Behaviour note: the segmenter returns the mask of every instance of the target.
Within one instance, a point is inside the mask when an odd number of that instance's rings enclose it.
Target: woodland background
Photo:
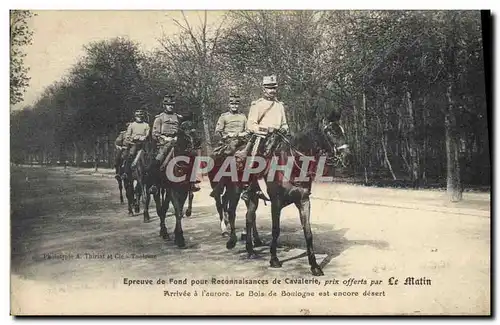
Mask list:
[[[351,163],[337,175],[368,185],[426,187],[448,187],[452,200],[459,200],[464,187],[490,187],[491,167],[486,86],[483,44],[483,25],[480,11],[228,11],[220,26],[208,25],[205,12],[204,23],[194,28],[185,20],[175,21],[179,29],[177,36],[159,39],[156,50],[143,53],[138,44],[124,38],[114,38],[85,45],[86,55],[61,79],[51,85],[34,105],[20,110],[11,110],[11,161],[15,163],[60,164],[66,161],[76,166],[112,167],[115,137],[138,108],[147,109],[151,123],[161,109],[160,102],[165,93],[175,93],[178,114],[194,113],[203,144],[203,153],[210,152],[215,144],[214,129],[218,116],[227,110],[229,92],[235,89],[242,97],[241,110],[247,114],[250,102],[262,96],[262,75],[277,74],[279,84],[278,97],[284,102],[292,132],[315,126],[331,110],[339,110],[351,149]],[[24,89],[29,85],[29,70],[23,65],[23,49],[30,44],[32,35],[26,23],[33,14],[28,11],[11,11],[11,105],[21,101]]]

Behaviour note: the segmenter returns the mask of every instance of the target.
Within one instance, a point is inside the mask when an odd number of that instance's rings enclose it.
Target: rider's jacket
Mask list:
[[[247,127],[248,131],[256,132],[259,130],[259,126],[266,128],[283,129],[288,130],[288,126],[283,103],[279,101],[271,101],[264,98],[261,98],[257,100],[252,102],[248,116]],[[257,123],[263,114],[265,114],[260,123]]]
[[[133,139],[136,137],[146,137],[149,135],[150,127],[148,123],[144,121],[140,122],[133,121],[128,127],[126,132],[125,137],[126,142],[132,143],[137,140]]]
[[[156,116],[153,124],[152,135],[153,139],[158,141],[158,138],[162,135],[167,136],[171,136],[171,137],[175,136],[178,130],[181,118],[179,114],[163,112]]]
[[[246,116],[242,113],[238,112],[234,113],[230,112],[222,113],[217,122],[215,132],[218,133],[220,132],[223,136],[232,133],[237,134],[245,131],[247,122]]]

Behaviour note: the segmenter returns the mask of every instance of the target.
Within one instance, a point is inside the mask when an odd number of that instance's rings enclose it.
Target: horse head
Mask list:
[[[347,157],[349,153],[349,147],[347,143],[344,129],[340,123],[338,115],[334,114],[330,114],[329,118],[323,118],[320,122],[319,130],[325,143],[323,147],[325,152],[328,156],[326,164],[341,167],[347,167]]]

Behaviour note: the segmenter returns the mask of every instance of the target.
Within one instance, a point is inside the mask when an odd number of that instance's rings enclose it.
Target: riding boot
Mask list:
[[[160,173],[159,170],[161,162],[158,161],[154,159],[154,161],[153,159],[148,167],[148,178],[149,182],[147,182],[153,185],[150,188],[149,192],[154,195],[157,193],[158,189],[157,183],[158,183],[160,177]]]
[[[133,158],[134,157],[127,157],[127,158],[124,163],[123,170],[123,175],[126,175],[124,176],[130,175],[131,171],[131,166]]]
[[[120,165],[121,164],[117,163],[115,165],[115,178],[118,182],[119,181],[121,180],[120,171]]]
[[[122,180],[125,180],[127,177],[127,173],[128,165],[127,167],[128,158],[124,160],[121,166],[121,170],[120,171]]]

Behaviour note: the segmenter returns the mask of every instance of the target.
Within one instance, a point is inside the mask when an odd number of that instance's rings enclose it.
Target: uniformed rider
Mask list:
[[[148,136],[149,136],[150,128],[149,124],[144,120],[144,111],[140,110],[137,110],[134,115],[134,121],[128,125],[127,130],[125,134],[123,143],[127,148],[124,154],[124,159],[125,164],[124,169],[124,177],[125,177],[136,155],[140,149],[142,149],[145,142]]]
[[[239,111],[240,97],[235,94],[231,94],[229,100],[229,111],[221,114],[216,125],[215,132],[221,139],[220,147],[215,150],[220,152],[218,153],[227,156],[234,154],[238,147],[243,144],[248,133],[246,129],[247,125],[247,120],[246,115]],[[209,196],[216,197],[222,191],[222,187],[219,182]]]
[[[287,121],[283,102],[277,100],[277,89],[278,87],[276,75],[271,75],[269,76],[264,76],[262,85],[263,87],[263,96],[255,101],[252,102],[249,112],[247,124],[247,130],[252,133],[270,134],[278,130],[283,134],[287,134],[289,129]],[[250,186],[245,188],[242,194],[242,200],[248,200],[248,193],[253,186]],[[265,195],[258,188],[255,190],[258,197],[266,199]]]
[[[157,150],[157,155],[151,162],[151,164],[148,169],[150,177],[154,180],[158,180],[160,175],[160,168],[162,163],[173,147],[177,138],[178,130],[183,118],[182,115],[177,114],[174,112],[175,102],[172,95],[165,95],[162,102],[163,111],[155,117],[152,130],[152,137],[155,142],[156,140]],[[154,195],[158,190],[157,186],[154,181],[150,191]],[[194,192],[200,190],[199,186],[192,182],[191,190]]]
[[[215,132],[221,139],[223,143],[227,145],[225,152],[226,155],[234,154],[234,152],[241,143],[243,138],[249,133],[246,130],[247,119],[245,115],[239,111],[240,97],[234,94],[230,96],[229,103],[229,111],[222,114],[219,118],[216,125]]]
[[[124,161],[124,154],[126,147],[124,143],[126,131],[127,131],[128,127],[131,123],[132,122],[128,122],[125,129],[119,132],[118,136],[115,140],[115,165],[114,163],[115,169],[115,178],[118,180],[122,179],[121,178],[121,170],[122,164]]]

